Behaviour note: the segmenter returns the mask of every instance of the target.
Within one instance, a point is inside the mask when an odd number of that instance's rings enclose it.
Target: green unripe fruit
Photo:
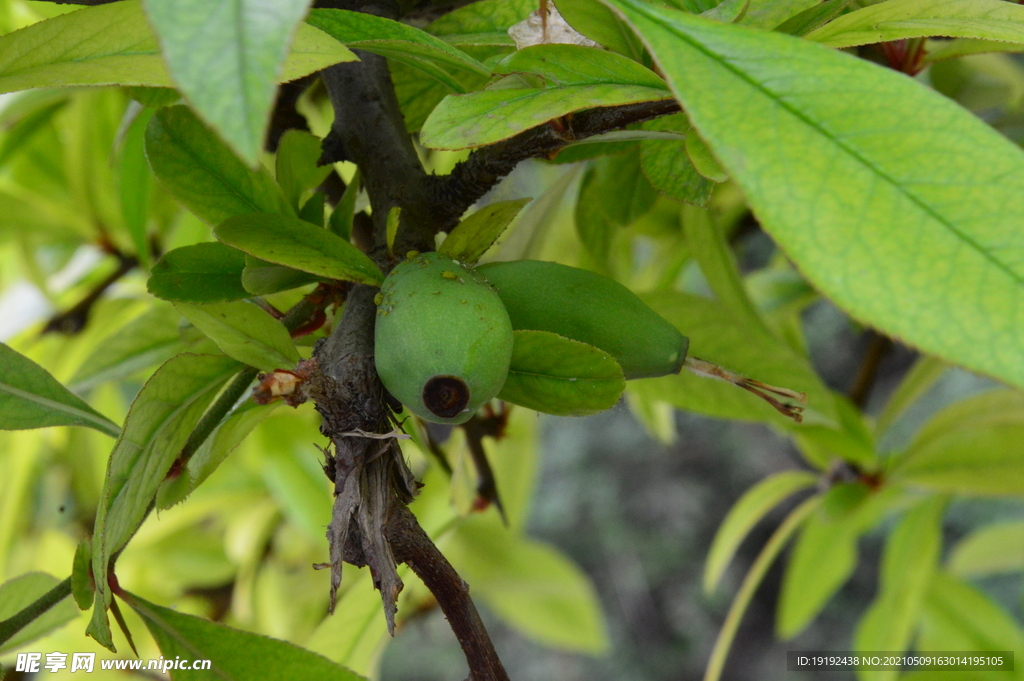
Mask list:
[[[385,280],[376,299],[375,360],[378,373],[387,390],[414,413],[432,423],[462,424],[483,404],[497,395],[505,383],[512,354],[512,326],[501,300],[484,278],[447,256],[431,252],[416,255],[395,267]]]
[[[585,270],[549,262],[521,260],[482,265],[477,269],[496,289],[508,313],[514,330],[538,330],[551,332],[592,345],[608,353],[618,361],[627,379],[662,376],[679,372],[686,357],[689,341],[674,326],[655,312],[630,290],[616,281]]]

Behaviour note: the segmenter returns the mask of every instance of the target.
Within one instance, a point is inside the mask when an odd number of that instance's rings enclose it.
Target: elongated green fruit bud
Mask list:
[[[390,393],[414,413],[431,422],[453,424],[464,423],[483,404],[498,394],[506,379],[511,359],[513,334],[509,317],[499,297],[483,277],[447,256],[432,252],[417,255],[396,266],[384,281],[377,302],[375,333],[375,363],[382,382]]]
[[[595,346],[608,353],[619,362],[627,379],[659,376],[678,373],[684,364],[689,340],[626,287],[613,280],[588,271],[555,263],[527,260],[491,263],[476,268],[497,290],[515,329],[548,331]]]

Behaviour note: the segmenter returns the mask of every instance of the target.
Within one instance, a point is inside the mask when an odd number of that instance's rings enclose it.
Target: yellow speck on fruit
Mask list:
[[[464,299],[462,300],[461,301],[462,304],[466,304],[467,302],[468,301]]]
[[[459,278],[454,272],[450,271],[443,271],[441,274],[442,278],[450,280],[454,280]]]
[[[413,250],[409,250],[406,255],[406,259],[410,260],[414,258],[418,255],[419,255],[419,251]]]
[[[383,300],[383,293],[379,292],[374,296],[374,301],[375,305],[380,306]]]

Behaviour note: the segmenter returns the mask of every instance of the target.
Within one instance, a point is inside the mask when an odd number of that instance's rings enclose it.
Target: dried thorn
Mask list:
[[[781,413],[798,423],[802,422],[803,406],[786,403],[779,400],[771,395],[777,395],[788,400],[794,400],[803,404],[807,403],[806,393],[770,385],[753,379],[741,376],[718,365],[693,357],[687,357],[684,366],[693,373],[702,377],[725,381],[750,392],[764,400]]]

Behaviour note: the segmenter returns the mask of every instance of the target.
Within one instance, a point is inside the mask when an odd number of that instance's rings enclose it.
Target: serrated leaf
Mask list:
[[[728,174],[721,167],[695,129],[691,128],[686,137],[685,143],[686,153],[697,172],[707,179],[717,183],[725,182],[728,178]]]
[[[714,184],[699,174],[688,156],[685,146],[686,132],[691,128],[684,114],[676,114],[644,123],[645,130],[658,131],[673,131],[680,135],[678,139],[670,141],[645,141],[641,143],[641,169],[652,185],[659,193],[674,199],[701,206],[705,205],[710,197]]]
[[[282,324],[263,309],[251,303],[240,301],[205,305],[175,304],[180,313],[213,341],[227,356],[265,371],[292,367],[301,359],[288,332]]]
[[[492,246],[531,198],[494,202],[479,209],[460,222],[447,237],[439,249],[440,252],[462,262],[473,264]]]
[[[897,654],[907,649],[935,572],[942,544],[941,523],[947,500],[941,497],[930,497],[920,502],[909,510],[890,534],[886,542],[879,579],[879,591],[868,610],[858,624],[854,639],[854,650],[859,651],[892,651]],[[879,672],[858,672],[858,677],[864,679],[896,679],[898,670]]]
[[[846,47],[911,38],[939,36],[998,40],[1019,43],[1024,41],[1024,7],[998,0],[889,0],[848,13],[807,34],[805,38],[833,47]]]
[[[651,70],[628,58],[598,48],[567,44],[542,44],[526,47],[516,51],[497,64],[492,71],[496,74],[532,73],[541,76],[549,87],[564,87],[574,85],[591,85],[612,83],[648,87],[667,90],[664,80]]]
[[[514,340],[512,359],[507,380],[498,398],[538,411],[565,416],[580,416],[597,413],[615,405],[624,390],[625,382],[621,368],[611,356],[595,347],[545,331],[519,330],[513,332]]]
[[[954,575],[967,578],[974,578],[1006,573],[1024,572],[1024,522],[1002,522],[983,526],[960,540],[953,549],[947,563],[949,571]]]
[[[109,336],[87,357],[69,383],[70,388],[76,392],[85,391],[102,382],[122,379],[138,371],[164,362],[182,348],[182,340],[179,328],[180,316],[173,307],[165,303],[159,303]]]
[[[373,261],[351,244],[329,231],[293,217],[282,215],[254,214],[230,217],[215,228],[215,234],[221,241],[260,259],[332,279],[348,280],[379,286],[384,277]]]
[[[562,554],[546,544],[512,533],[502,528],[495,516],[483,517],[477,516],[460,525],[446,553],[455,565],[473,586],[473,592],[502,618],[538,642],[559,648],[595,654],[607,649],[608,642],[600,607],[593,585],[584,573]]]
[[[724,307],[708,299],[681,293],[668,292],[640,296],[646,303],[690,338],[691,354],[740,374],[771,384],[807,393],[808,409],[818,412],[828,419],[835,419],[835,409],[832,395],[811,367],[809,361],[782,341],[743,323]],[[789,427],[788,420],[755,396],[724,382],[707,380],[683,370],[679,375],[635,381],[630,388],[669,402],[678,408],[718,417],[754,421],[765,421]]]
[[[212,433],[189,460],[182,472],[175,477],[164,481],[158,491],[156,499],[157,508],[163,509],[169,508],[183,500],[210,475],[245,438],[245,437],[277,407],[278,403],[259,405],[249,399],[232,412]]]
[[[269,174],[262,167],[255,170],[246,167],[218,137],[203,125],[187,107],[177,106],[158,110],[151,120],[146,133],[145,149],[151,168],[163,186],[189,209],[208,224],[215,225],[232,215],[261,212],[294,215],[294,211]]]
[[[60,584],[60,580],[44,572],[29,572],[0,584],[0,624],[35,602]],[[5,653],[21,648],[27,644],[65,625],[79,614],[71,598],[65,597],[47,609],[40,615],[7,639],[5,635],[0,641],[0,653]]]
[[[953,102],[901,74],[800,39],[720,24],[632,0],[605,0],[620,10],[645,38],[669,83],[704,140],[743,190],[761,224],[815,286],[854,317],[935,355],[1024,386],[1024,360],[1015,313],[1024,303],[1024,266],[1011,255],[1019,250],[1022,236],[1014,226],[1024,219],[1024,151]],[[824,83],[843,83],[839,92]],[[959,159],[955,169],[948,164],[949,157]]]
[[[389,19],[368,14],[339,9],[314,9],[306,20],[349,47],[382,55],[423,71],[458,92],[466,92],[461,83],[446,71],[445,67],[466,70],[487,78],[491,73],[485,66],[462,51],[420,29]]]
[[[145,517],[158,489],[207,406],[227,379],[240,368],[239,363],[225,356],[181,354],[165,363],[143,387],[133,402],[126,419],[124,429],[109,458],[106,477],[94,527],[92,568],[97,589],[92,620],[86,632],[107,648],[114,649],[106,612],[112,598],[108,581],[111,559],[129,540]]]
[[[212,676],[233,681],[263,681],[267,679],[302,678],[329,681],[365,681],[362,677],[319,655],[284,641],[232,628],[201,618],[158,606],[131,594],[125,594],[124,599],[143,620],[159,646],[164,658],[170,661],[180,658],[211,661],[211,669],[192,670],[176,669],[173,676],[176,681],[199,681]]]
[[[485,90],[462,95],[448,96],[437,105],[424,123],[421,133],[421,142],[429,148],[455,150],[478,147],[498,142],[553,119],[581,109],[660,100],[666,98],[666,91],[656,88],[643,86],[610,84],[577,85],[550,89],[532,88]]]
[[[261,260],[250,255],[245,255],[245,267],[241,276],[242,285],[248,293],[255,295],[266,295],[307,285],[319,281],[318,277],[309,273]]]
[[[4,344],[0,343],[0,430],[19,430],[58,426],[86,426],[117,438],[121,431],[119,427],[72,393],[42,367]]]
[[[0,93],[32,88],[89,85],[127,85],[171,88],[174,84],[162,58],[157,40],[145,17],[140,0],[126,0],[87,8],[42,21],[0,37]],[[348,50],[310,27],[298,34],[280,75],[281,80],[292,80],[312,73],[338,61],[337,55]]]
[[[322,153],[320,138],[302,130],[290,129],[283,134],[279,142],[275,159],[276,179],[285,197],[294,208],[298,208],[300,199],[304,192],[319,186],[332,170],[331,165],[321,166],[316,165]]]
[[[240,156],[255,166],[262,147],[279,77],[293,37],[303,36],[300,45],[309,50],[303,54],[311,73],[336,63],[355,60],[354,54],[316,29],[301,23],[311,0],[280,0],[271,4],[255,0],[233,0],[213,3],[202,0],[144,0],[146,14],[158,35],[167,66],[181,92],[196,110]]]
[[[891,479],[955,493],[977,495],[1021,494],[1024,490],[1024,454],[1019,445],[1024,437],[1024,395],[1012,390],[992,390],[957,402],[936,414],[921,430],[904,455],[895,462],[889,473]]]
[[[927,64],[968,55],[1002,52],[1013,53],[1024,52],[1024,43],[1014,43],[966,38],[960,38],[939,43],[941,46],[927,53],[921,63]]]
[[[716,588],[730,560],[743,540],[754,526],[773,508],[790,495],[817,484],[817,477],[811,473],[800,471],[785,471],[766,478],[747,490],[739,500],[733,505],[717,530],[705,563],[703,586],[705,592],[710,593]]]
[[[153,267],[146,287],[150,293],[164,300],[194,303],[210,303],[237,300],[249,297],[250,293],[242,286],[242,273],[245,266],[245,253],[220,243],[208,242],[181,247],[165,253]]]

